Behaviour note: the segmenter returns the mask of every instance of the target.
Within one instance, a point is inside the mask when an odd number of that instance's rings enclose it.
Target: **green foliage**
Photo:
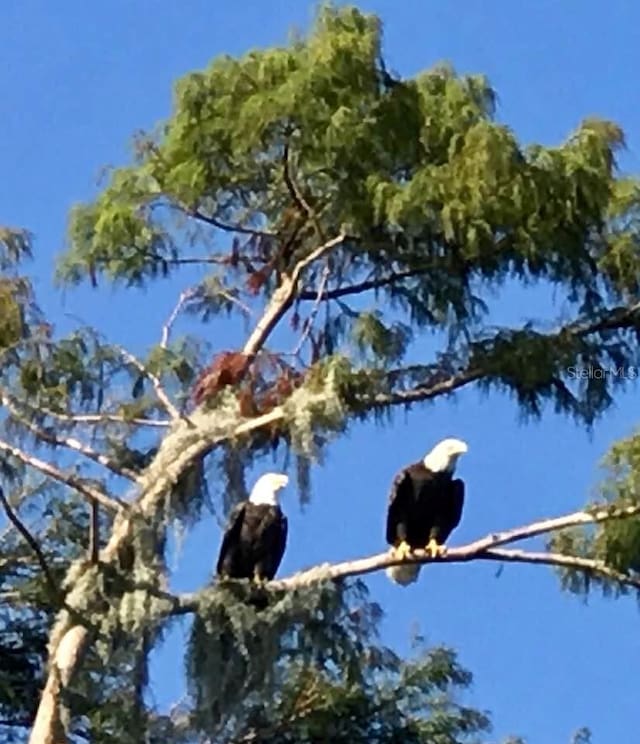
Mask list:
[[[16,531],[4,529],[0,538],[0,627],[0,656],[4,659],[0,665],[0,738],[2,742],[22,742],[35,714],[45,669],[48,634],[57,609],[53,604],[40,567],[33,552]],[[24,498],[23,508],[29,506],[32,512],[40,513],[46,526],[39,536],[40,545],[55,580],[61,582],[71,559],[79,556],[87,547],[82,543],[87,533],[87,510],[76,501],[70,504],[60,500],[55,488],[50,485],[42,490],[34,489],[30,497]],[[14,505],[20,490],[18,485],[9,491],[4,480],[5,495]],[[38,505],[46,497],[44,509]],[[20,481],[16,472],[16,485]]]
[[[593,331],[589,336],[578,328],[567,327],[559,332],[544,334],[530,326],[519,330],[501,329],[484,339],[474,342],[471,346],[468,367],[482,372],[484,379],[480,384],[486,389],[495,388],[508,390],[514,395],[523,413],[534,416],[541,416],[544,401],[552,401],[556,412],[570,415],[590,425],[612,402],[612,389],[625,383],[624,377],[614,375],[611,371],[630,367],[636,359],[636,351],[618,336],[612,336],[606,329]],[[591,328],[597,328],[599,315],[593,314]],[[588,369],[589,374],[582,376],[578,373]]]
[[[31,256],[31,235],[25,231],[0,226],[0,308],[0,359],[3,364],[9,363],[16,357],[16,348],[34,334],[32,326],[36,326],[42,322],[42,317],[34,299],[30,281],[19,273],[20,262]]]
[[[376,629],[382,610],[368,601],[363,585],[356,583],[348,587],[322,584],[283,593],[250,589],[241,582],[230,582],[210,592],[193,625],[189,652],[188,671],[194,706],[193,725],[216,742],[260,741],[269,744],[328,742],[394,742],[456,744],[479,742],[478,735],[490,728],[487,715],[456,702],[456,692],[470,686],[471,674],[459,666],[454,652],[443,648],[419,651],[414,658],[404,662],[391,651],[377,644]]]
[[[608,500],[632,503],[637,503],[640,498],[640,432],[636,432],[630,436],[622,439],[612,446],[604,461],[606,478],[602,486],[603,494]]]
[[[403,324],[395,324],[391,327],[387,327],[380,318],[381,313],[374,313],[366,312],[358,315],[352,330],[355,343],[364,354],[370,348],[375,358],[391,361],[396,361],[402,358],[411,338],[411,329]]]
[[[621,241],[634,234],[634,225],[622,224],[637,206],[638,186],[629,180],[617,188],[613,172],[615,150],[622,145],[622,132],[609,122],[586,120],[562,147],[520,149],[510,130],[492,120],[494,94],[483,77],[460,77],[442,65],[411,80],[392,79],[381,65],[380,22],[353,9],[323,9],[309,38],[285,48],[253,52],[238,60],[226,57],[214,61],[206,71],[190,74],[177,84],[173,114],[157,143],[148,145],[137,166],[118,170],[96,204],[81,209],[71,221],[70,249],[61,266],[61,275],[76,282],[92,270],[136,282],[167,271],[182,250],[167,225],[166,205],[187,218],[201,216],[230,225],[259,225],[261,230],[275,232],[290,198],[281,174],[285,145],[291,149],[297,179],[309,199],[322,206],[319,215],[326,233],[335,234],[341,225],[349,225],[361,245],[354,257],[362,269],[422,270],[411,298],[391,286],[384,291],[404,309],[411,307],[414,324],[443,323],[452,311],[459,319],[474,315],[470,278],[498,280],[510,275],[550,280],[567,286],[590,303],[597,301],[599,278],[613,291],[628,273],[607,276],[609,237]],[[604,220],[616,214],[617,229],[610,231]],[[338,259],[338,265],[354,260],[346,253]]]
[[[640,516],[627,516],[621,519],[612,519],[594,526],[576,527],[556,533],[549,542],[550,549],[569,555],[599,560],[612,569],[624,575],[640,579]],[[599,489],[599,499],[589,507],[595,510],[605,508],[613,512],[640,505],[640,436],[635,433],[627,438],[620,440],[613,445],[604,460],[604,477]],[[595,585],[606,594],[627,594],[629,589],[621,585],[613,578],[599,576],[588,570],[562,569],[560,573],[563,587],[574,593],[586,596]],[[636,592],[640,600],[640,589]]]
[[[348,412],[345,397],[340,388],[340,382],[347,366],[342,356],[328,358],[309,370],[306,383],[291,394],[284,405],[292,445],[299,454],[311,458],[317,456],[319,448],[330,437],[344,430],[346,416]]]
[[[2,280],[0,283],[0,317],[2,317],[2,324],[0,327],[0,350],[8,349],[18,343],[25,333],[25,325],[20,301],[16,294],[18,288],[12,281]]]
[[[591,733],[589,729],[583,727],[576,732],[573,737],[571,744],[592,744],[592,740]]]
[[[602,529],[597,549],[599,553],[603,555],[606,563],[617,570],[627,573],[633,573],[640,576],[640,517],[616,520]]]
[[[570,739],[570,744],[594,744],[589,729],[583,727],[577,730]],[[520,737],[509,737],[501,743],[504,744],[527,744],[527,740]]]
[[[486,714],[455,702],[456,693],[470,685],[470,675],[458,665],[454,654],[447,649],[435,648],[403,663],[388,657],[374,664],[364,664],[363,680],[358,685],[332,679],[331,675],[293,663],[281,695],[277,698],[275,711],[269,714],[263,706],[256,706],[250,717],[252,733],[266,744],[292,744],[296,742],[380,743],[400,741],[415,744],[423,743],[458,744],[480,742],[479,735],[490,728]]]
[[[30,233],[23,229],[12,228],[5,226],[0,226],[0,271],[5,272],[12,269],[26,258],[30,258],[32,254],[32,237]]]
[[[73,584],[67,598],[76,605],[91,626],[93,639],[86,662],[87,673],[78,678],[68,693],[69,701],[76,715],[73,731],[81,742],[89,736],[97,743],[112,741],[114,736],[129,744],[138,744],[146,731],[162,724],[162,716],[150,721],[142,697],[146,684],[146,666],[149,649],[160,641],[166,613],[162,613],[163,622],[159,624],[157,611],[160,601],[152,594],[157,585],[159,547],[150,544],[144,529],[137,530],[132,564],[120,573],[110,566],[92,567],[84,560],[88,553],[88,511],[84,503],[60,493],[60,489],[50,485],[42,492],[35,492],[25,505],[47,525],[38,537],[54,579],[61,585],[65,578]],[[4,531],[0,544],[0,554],[11,558],[0,562],[0,673],[0,742],[22,742],[35,714],[47,658],[46,644],[56,614],[43,575],[32,551],[14,530]],[[94,604],[80,608],[77,597],[87,582],[100,589]],[[69,575],[67,570],[79,559],[82,572]],[[110,521],[104,514],[101,520],[103,532],[110,527]]]
[[[3,720],[11,722],[18,728],[26,726],[34,714],[38,698],[43,670],[43,661],[46,651],[46,617],[43,612],[40,617],[32,617],[30,622],[25,622],[25,615],[21,616],[19,622],[11,622],[6,616],[5,611],[0,636],[0,714]],[[4,735],[0,723],[0,738]]]
[[[201,607],[193,627],[188,656],[188,672],[199,725],[215,731],[223,722],[223,718],[235,716],[248,694],[257,689],[264,692],[282,683],[278,662],[283,658],[295,656],[307,662],[325,655],[342,669],[348,667],[350,675],[357,674],[359,643],[357,622],[349,619],[342,600],[343,591],[331,585],[319,585],[294,591],[277,593],[254,590],[244,582],[226,582],[208,596],[206,606]],[[333,659],[327,648],[333,642],[340,657]]]
[[[601,488],[604,497],[608,503],[620,507],[640,505],[640,436],[637,432],[626,438],[620,440],[612,447],[604,461],[606,475]],[[602,556],[607,564],[620,571],[640,576],[640,517],[633,517],[622,520],[614,520],[605,524],[596,534],[594,541],[594,547],[598,555]]]

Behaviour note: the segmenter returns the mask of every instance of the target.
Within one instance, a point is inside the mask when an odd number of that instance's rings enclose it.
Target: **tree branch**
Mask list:
[[[174,421],[180,419],[184,418],[179,411],[174,405],[162,386],[159,378],[148,370],[143,363],[132,354],[122,347],[116,347],[125,360],[138,369],[142,375],[150,380],[158,398]]]
[[[290,277],[283,276],[280,286],[275,290],[260,320],[244,346],[243,353],[251,356],[257,353],[262,347],[270,334],[290,306],[295,294],[302,271],[308,266],[346,240],[346,235],[342,233],[336,237],[323,243],[315,249],[306,257],[297,263]]]
[[[293,356],[297,356],[301,350],[306,339],[310,334],[314,324],[316,317],[321,305],[321,297],[330,275],[330,268],[328,263],[323,270],[319,284],[315,302],[308,317],[304,323],[302,332],[298,341],[295,347],[291,353]]]
[[[60,590],[50,571],[47,561],[36,539],[32,536],[30,532],[14,511],[6,497],[2,488],[0,486],[0,501],[8,519],[18,531],[27,543],[35,555],[46,580],[50,596],[55,606],[59,604],[60,598]]]
[[[367,280],[357,284],[340,287],[330,290],[325,289],[320,297],[320,301],[331,300],[354,294],[359,294],[367,291],[381,288],[412,277],[426,274],[428,269],[424,268],[422,269],[414,269],[396,273],[377,279]],[[298,298],[305,301],[317,299],[317,293],[311,290],[306,290],[299,293]]]
[[[111,497],[101,490],[82,479],[70,474],[66,474],[53,465],[27,453],[3,440],[0,440],[0,450],[7,452],[28,466],[32,467],[47,476],[72,488],[90,501],[94,500],[113,513],[119,513],[127,506],[116,498]]]
[[[434,381],[434,377],[407,390],[399,390],[376,394],[369,398],[364,398],[361,402],[362,407],[366,409],[391,405],[402,405],[430,399],[441,395],[448,394],[467,384],[491,377],[491,373],[478,369],[470,368]],[[559,327],[558,329],[545,335],[546,338],[560,340],[569,337],[579,338],[606,330],[621,328],[635,328],[638,323],[638,313],[640,309],[640,302],[630,307],[617,307],[609,310],[596,320],[578,320]]]
[[[582,510],[564,516],[539,521],[498,533],[494,533],[462,546],[448,549],[444,555],[434,559],[425,550],[416,550],[407,559],[397,560],[390,551],[359,559],[332,564],[324,563],[299,572],[289,577],[268,582],[267,586],[276,591],[288,591],[323,581],[336,580],[365,575],[403,564],[450,563],[463,563],[478,560],[488,560],[553,565],[590,571],[625,585],[640,588],[640,579],[617,571],[599,560],[553,553],[539,553],[516,550],[499,549],[499,546],[523,540],[576,525],[601,523],[610,520],[626,518],[640,514],[640,504],[621,508],[604,508],[590,512]],[[215,590],[214,586],[198,592],[171,597],[163,595],[172,605],[172,614],[183,614],[199,610],[200,598]]]
[[[367,408],[381,407],[391,405],[403,405],[426,400],[443,395],[449,394],[466,385],[484,378],[487,374],[478,370],[467,370],[436,381],[422,383],[407,390],[399,390],[388,393],[379,393],[370,398],[363,401]]]
[[[557,553],[543,552],[531,552],[527,551],[495,548],[479,555],[478,559],[494,560],[504,562],[511,562],[548,565],[556,567],[573,568],[605,578],[622,585],[640,589],[640,576],[634,576],[617,571],[602,561]]]
[[[99,425],[107,423],[115,423],[125,425],[145,426],[155,428],[166,428],[170,427],[172,422],[168,420],[158,420],[142,418],[128,418],[121,415],[105,413],[99,414],[69,414],[57,412],[47,408],[39,407],[38,411],[44,415],[72,425]]]
[[[183,265],[218,265],[228,267],[231,265],[230,258],[228,254],[202,256],[168,257],[148,249],[145,254],[149,259],[174,266]],[[250,260],[243,256],[238,256],[238,262],[244,264],[248,268],[251,264]]]
[[[150,205],[153,208],[165,207],[176,210],[186,215],[222,230],[226,232],[250,235],[261,237],[277,237],[275,233],[270,232],[227,223],[212,216],[206,215],[196,208],[190,207],[166,196],[166,201],[160,200],[154,204]],[[162,160],[162,156],[158,150],[154,148],[154,153],[158,158]]]
[[[208,265],[216,265],[229,266],[229,260],[228,256],[204,256],[200,257],[196,256],[165,259],[170,265],[190,265],[194,264],[197,265],[201,264]]]
[[[176,305],[173,309],[167,321],[163,326],[160,345],[161,348],[165,349],[167,348],[172,327],[175,322],[185,303],[194,297],[197,293],[197,289],[192,287],[191,287],[181,293]]]
[[[640,302],[629,307],[619,306],[606,311],[599,320],[593,321],[588,320],[582,321],[577,321],[573,324],[569,324],[565,329],[560,329],[559,333],[566,330],[578,336],[587,335],[605,330],[611,330],[621,328],[636,328],[638,324],[638,314],[640,310]]]
[[[543,520],[527,525],[498,533],[494,533],[473,543],[468,546],[472,552],[481,552],[504,545],[567,528],[581,525],[596,524],[616,519],[622,519],[632,517],[640,514],[640,503],[624,507],[607,506],[595,508],[588,510],[580,510],[564,516]]]
[[[283,163],[283,175],[286,187],[293,201],[300,211],[304,213],[313,224],[316,230],[319,240],[326,243],[326,237],[318,219],[316,212],[307,201],[298,186],[291,172],[290,153],[290,143],[288,137],[284,144]]]
[[[53,445],[62,446],[77,452],[83,455],[89,459],[103,466],[116,475],[130,480],[136,482],[138,479],[138,473],[128,468],[117,465],[112,459],[88,446],[76,439],[71,437],[58,437],[38,427],[33,424],[22,421],[23,425],[27,426],[37,437]]]
[[[389,551],[361,559],[333,564],[321,564],[297,573],[287,578],[271,581],[266,586],[275,591],[289,591],[323,581],[338,580],[380,571],[389,567],[409,563],[465,563],[482,560],[523,563],[575,569],[594,574],[622,585],[640,589],[640,576],[627,574],[611,568],[604,561],[559,553],[543,552],[498,548],[481,549],[477,547],[489,537],[460,547],[447,550],[444,556],[435,559],[421,550],[417,550],[408,559],[396,560]],[[167,615],[181,615],[198,611],[202,600],[217,590],[215,585],[196,592],[174,595],[153,585],[133,582],[128,588],[132,590],[145,590],[167,603]],[[625,518],[625,514],[618,512],[609,519]],[[557,523],[574,515],[546,521]],[[519,530],[532,529],[534,525]]]
[[[256,229],[243,226],[226,223],[214,217],[206,215],[197,209],[191,210],[176,205],[176,207],[193,218],[215,227],[223,231],[233,233],[248,235],[258,237],[273,238],[277,238],[277,234],[269,231]]]
[[[72,450],[105,467],[118,476],[130,479],[135,482],[138,478],[138,473],[128,468],[119,466],[112,459],[74,438],[70,437],[58,436],[39,426],[32,420],[27,419],[17,410],[16,402],[0,391],[0,402],[5,405],[14,418],[30,431],[40,440],[54,446],[62,446]]]

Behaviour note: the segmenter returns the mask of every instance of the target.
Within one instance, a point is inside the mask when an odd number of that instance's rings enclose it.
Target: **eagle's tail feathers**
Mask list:
[[[410,563],[386,568],[386,573],[390,580],[400,585],[405,586],[414,582],[418,579],[421,567],[421,565],[416,563]]]

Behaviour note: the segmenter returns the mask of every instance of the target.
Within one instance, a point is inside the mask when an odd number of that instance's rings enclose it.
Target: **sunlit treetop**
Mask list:
[[[134,165],[114,170],[99,198],[74,210],[69,229],[69,248],[59,265],[59,276],[66,281],[106,278],[139,285],[176,272],[183,263],[203,262],[211,271],[197,298],[199,310],[241,312],[243,303],[256,303],[256,295],[268,299],[282,278],[329,240],[345,237],[308,263],[291,299],[293,328],[314,302],[323,304],[322,321],[308,339],[312,360],[349,348],[367,348],[371,364],[386,366],[399,361],[419,329],[446,329],[451,339],[447,352],[453,367],[482,367],[498,342],[510,349],[513,367],[519,341],[510,330],[488,335],[481,327],[491,311],[489,291],[509,279],[552,282],[576,313],[605,313],[611,303],[629,303],[638,295],[638,181],[617,175],[615,157],[624,142],[621,130],[611,122],[589,118],[558,147],[521,146],[511,129],[495,119],[495,94],[484,76],[461,76],[443,64],[405,80],[384,65],[380,20],[355,9],[324,6],[307,38],[294,38],[287,46],[251,52],[239,58],[219,57],[205,70],[187,74],[176,85],[172,115],[154,134],[138,137]],[[609,361],[590,353],[586,334],[579,343],[553,339],[553,348],[563,352],[562,364],[579,354],[599,365]],[[529,393],[517,394],[526,407],[557,374],[539,364]],[[608,394],[591,390],[590,415],[608,402]],[[372,314],[357,301],[374,293],[383,312]],[[513,369],[501,376],[514,388]],[[611,354],[624,355],[619,343]]]
[[[409,79],[395,77],[383,66],[380,21],[355,9],[322,11],[309,37],[284,47],[252,52],[240,58],[218,57],[205,71],[188,74],[176,84],[173,114],[156,136],[139,139],[137,164],[113,171],[109,185],[95,203],[77,208],[71,223],[70,249],[61,266],[62,277],[78,280],[92,271],[131,281],[149,279],[160,268],[167,269],[190,248],[182,233],[170,228],[169,215],[184,215],[184,230],[219,222],[231,231],[261,230],[247,252],[262,269],[262,252],[271,256],[288,245],[289,252],[280,258],[283,271],[301,253],[343,229],[353,238],[333,259],[336,288],[361,272],[420,271],[412,285],[421,320],[428,323],[432,312],[471,309],[469,281],[475,278],[500,279],[513,275],[550,278],[584,293],[594,290],[597,268],[611,290],[631,289],[632,254],[623,248],[632,233],[639,195],[637,182],[614,178],[615,152],[623,143],[622,131],[612,123],[588,119],[561,147],[521,146],[509,128],[494,121],[494,93],[483,76],[457,76],[451,68],[440,66]],[[430,303],[420,297],[439,284],[444,271],[452,284]],[[617,260],[605,253],[613,247]]]

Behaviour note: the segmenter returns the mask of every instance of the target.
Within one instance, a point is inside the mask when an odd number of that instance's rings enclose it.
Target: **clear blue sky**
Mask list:
[[[36,235],[35,271],[40,298],[61,331],[71,326],[67,312],[97,324],[115,340],[139,351],[158,339],[158,329],[185,279],[152,295],[112,293],[108,288],[54,294],[50,280],[55,255],[62,249],[67,212],[74,202],[92,197],[101,166],[126,162],[130,137],[137,128],[148,128],[169,113],[173,81],[221,53],[239,54],[250,48],[284,42],[291,26],[307,27],[312,11],[307,1],[261,0],[227,3],[198,0],[110,0],[106,2],[23,0],[0,6],[0,222],[29,227]],[[560,592],[552,572],[543,568],[507,567],[498,579],[493,565],[429,567],[416,586],[400,590],[380,575],[368,580],[373,597],[385,607],[384,640],[403,650],[416,624],[430,642],[453,645],[476,677],[469,701],[493,712],[496,740],[509,733],[523,734],[531,744],[564,744],[578,725],[591,726],[598,744],[636,741],[640,717],[637,674],[640,667],[640,620],[634,600],[608,602],[593,598],[587,605]],[[422,454],[435,440],[452,433],[466,439],[471,447],[459,470],[468,483],[467,508],[454,542],[466,541],[489,531],[572,510],[583,503],[597,479],[597,462],[613,439],[629,433],[637,421],[636,392],[627,394],[589,437],[584,430],[549,413],[540,424],[521,426],[512,402],[498,396],[483,398],[470,389],[455,399],[397,416],[392,427],[359,426],[332,448],[325,464],[314,472],[314,502],[302,513],[292,493],[284,503],[291,520],[289,547],[282,568],[283,575],[319,561],[344,559],[379,551],[383,546],[383,517],[389,480],[399,467]],[[364,2],[361,6],[383,16],[388,64],[406,76],[446,58],[460,71],[486,73],[499,94],[498,116],[526,142],[558,143],[587,115],[611,117],[624,127],[630,147],[620,162],[627,171],[640,172],[640,108],[637,95],[640,64],[640,5],[627,0],[539,0],[529,3],[471,0],[453,3],[418,0]],[[219,529],[210,519],[184,547],[173,583],[180,589],[197,588],[209,576],[219,543]],[[181,694],[181,668],[176,634],[154,664],[153,695],[164,707]],[[499,318],[517,321],[539,313],[553,315],[542,296],[508,292],[498,309]],[[217,327],[211,341],[224,347],[225,333]],[[334,519],[339,508],[348,518]]]

